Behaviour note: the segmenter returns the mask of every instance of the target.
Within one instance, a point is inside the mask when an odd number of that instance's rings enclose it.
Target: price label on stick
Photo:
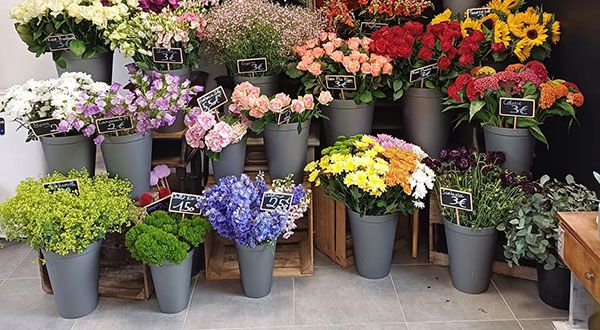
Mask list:
[[[237,60],[237,69],[239,74],[251,73],[255,73],[266,72],[268,69],[267,62],[267,58],[251,58],[249,59],[243,59]]]
[[[360,29],[360,30],[364,36],[370,37],[373,33],[386,26],[389,24],[385,23],[365,22],[361,22]]]
[[[536,104],[535,100],[530,99],[518,98],[500,98],[500,105],[499,107],[500,115],[504,116],[519,117],[531,118],[535,117]]]
[[[481,7],[479,8],[471,8],[466,10],[466,14],[467,18],[469,18],[473,20],[478,20],[492,13],[493,9],[491,8]]]
[[[429,65],[411,70],[410,73],[409,80],[411,83],[417,81],[424,80],[428,78],[437,74],[439,70],[438,64],[436,63]]]
[[[279,113],[277,123],[278,125],[285,124],[289,123],[290,120],[292,115],[291,107],[288,107],[284,109]]]
[[[74,179],[76,180],[68,180],[52,182],[44,183],[43,186],[47,190],[52,193],[59,190],[64,190],[73,194],[74,195],[79,196],[80,193],[78,180]]]
[[[165,197],[154,202],[144,207],[146,211],[147,214],[150,214],[156,211],[169,211],[170,201],[171,201],[171,197],[170,195],[166,197]]]
[[[115,132],[132,129],[133,128],[132,117],[130,116],[121,116],[117,117],[113,117],[102,119],[96,119],[96,125],[98,133],[103,134]]]
[[[58,51],[66,50],[70,48],[70,42],[76,39],[75,34],[55,34],[47,37],[46,41],[48,48],[51,52]]]
[[[447,207],[454,208],[458,210],[469,211],[473,211],[472,198],[471,193],[462,191],[445,188],[441,188],[440,191],[441,201],[441,205]]]
[[[356,77],[352,75],[326,75],[325,80],[327,89],[350,90],[357,90]]]
[[[265,192],[263,195],[260,207],[261,210],[267,211],[274,210],[278,208],[282,208],[288,211],[291,206],[293,198],[293,194],[285,193]]]
[[[155,63],[170,64],[183,64],[183,52],[181,48],[166,48],[152,47],[153,60]]]
[[[206,93],[198,98],[197,102],[202,111],[207,112],[211,112],[215,109],[227,103],[228,99],[222,86],[220,86]]]
[[[47,119],[30,122],[30,128],[37,137],[49,136],[58,133],[58,126],[61,120],[50,118],[52,119]]]
[[[5,133],[5,122],[4,118],[0,118],[0,136],[4,135]]]
[[[201,210],[199,209],[197,205],[199,203],[201,196],[197,195],[173,192],[170,197],[170,201],[168,209],[169,212],[179,213],[186,214],[201,214]]]

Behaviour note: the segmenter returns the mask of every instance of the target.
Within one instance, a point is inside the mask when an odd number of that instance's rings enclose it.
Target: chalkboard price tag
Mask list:
[[[145,208],[147,214],[150,214],[156,211],[169,211],[170,202],[171,200],[171,196],[169,195],[150,204],[145,206],[144,208]]]
[[[411,70],[410,73],[409,82],[413,82],[426,79],[437,74],[439,70],[438,64],[436,63],[429,65],[425,66],[415,69]]]
[[[351,75],[326,75],[325,77],[327,89],[350,90],[357,90],[356,77]]]
[[[277,123],[278,125],[285,124],[289,123],[290,120],[292,115],[291,107],[288,107],[284,109],[279,113]]]
[[[152,47],[153,60],[155,63],[172,64],[183,64],[183,52],[181,48],[166,48]]]
[[[53,182],[44,183],[43,186],[47,190],[52,193],[59,190],[65,190],[68,192],[72,193],[74,195],[79,196],[80,192],[79,188],[79,184],[78,180],[74,179],[76,180],[68,180]]]
[[[212,90],[199,97],[197,102],[203,112],[211,112],[215,109],[227,103],[228,99],[226,94],[222,86],[220,86]]]
[[[251,58],[249,59],[243,59],[237,60],[237,69],[239,74],[251,73],[255,73],[266,72],[268,69],[267,62],[267,58]]]
[[[360,29],[360,30],[364,36],[370,37],[373,33],[386,26],[389,24],[385,23],[365,22],[361,22]]]
[[[466,10],[466,16],[471,19],[474,20],[478,20],[492,13],[494,9],[490,8],[483,7],[479,8],[471,8]]]
[[[56,51],[60,51],[69,49],[71,41],[75,40],[76,38],[74,34],[56,34],[48,36],[46,40],[48,48],[52,52]]]
[[[5,135],[5,120],[4,118],[0,118],[0,136]]]
[[[460,210],[469,211],[473,211],[472,199],[472,195],[468,192],[461,191],[445,188],[441,188],[440,191],[441,201],[441,205],[447,207],[454,208]]]
[[[35,121],[29,123],[30,128],[37,137],[40,137],[52,135],[58,133],[58,126],[61,120],[50,118],[52,119],[47,119]]]
[[[98,133],[103,134],[122,131],[124,130],[128,130],[133,128],[132,117],[130,116],[119,116],[117,117],[113,117],[101,119],[96,119],[96,125]]]
[[[500,98],[500,103],[499,110],[501,116],[520,117],[531,118],[535,117],[536,104],[535,100],[530,99],[518,98]]]
[[[286,193],[264,192],[260,207],[261,210],[268,211],[274,210],[278,208],[282,208],[285,210],[289,210],[292,204],[293,194]]]
[[[168,209],[169,212],[179,213],[186,214],[201,214],[201,210],[197,206],[200,200],[201,196],[197,195],[173,192],[170,197],[170,201]]]

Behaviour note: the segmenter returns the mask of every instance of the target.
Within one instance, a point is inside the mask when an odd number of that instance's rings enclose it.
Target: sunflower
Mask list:
[[[528,24],[530,25],[538,23],[540,17],[538,13],[535,8],[531,7],[529,7],[525,12],[521,12],[516,14],[519,20],[524,24]]]
[[[491,9],[497,10],[505,14],[506,15],[510,15],[511,11],[508,5],[509,0],[504,1],[500,0],[492,0],[484,7],[493,8]]]
[[[543,26],[539,24],[535,24],[527,26],[523,29],[525,35],[523,39],[528,41],[531,45],[538,46],[542,45],[546,41],[548,37],[548,30]]]
[[[491,13],[480,19],[479,20],[481,26],[484,26],[488,28],[488,29],[492,29],[495,26],[496,22],[500,21],[500,17],[496,14],[495,13]]]
[[[516,43],[514,50],[514,53],[521,62],[523,62],[529,58],[531,54],[531,51],[533,47],[533,45],[529,43],[528,39],[522,39]]]
[[[431,24],[433,25],[445,22],[450,21],[452,17],[452,12],[450,9],[446,9],[445,11],[437,15],[432,19]]]
[[[560,29],[560,25],[559,21],[556,21],[552,23],[551,28],[551,32],[552,36],[551,39],[552,43],[557,44],[560,39],[561,32]]]
[[[502,21],[497,21],[494,27],[493,35],[494,37],[494,43],[502,43],[507,47],[509,46],[511,39],[510,32],[508,24]]]
[[[554,18],[552,14],[544,12],[542,15],[543,26],[544,25],[548,25],[553,19]]]
[[[461,30],[463,37],[470,35],[472,31],[477,30],[481,31],[481,23],[479,20],[475,20],[468,18],[461,22]]]
[[[507,23],[509,27],[510,32],[514,35],[519,38],[523,38],[524,34],[523,29],[524,25],[519,19],[517,15],[510,14],[507,18]]]

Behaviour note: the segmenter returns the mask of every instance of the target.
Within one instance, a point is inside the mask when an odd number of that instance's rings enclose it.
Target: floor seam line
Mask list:
[[[509,310],[509,311],[514,318],[521,329],[524,330],[524,328],[519,320],[516,316],[512,309],[506,300],[504,296],[498,287],[493,279],[490,279],[490,280],[492,284],[499,294],[501,298]]]
[[[296,326],[296,316],[295,299],[295,279],[296,278],[292,277],[292,299],[293,317],[293,326]]]
[[[388,275],[391,281],[397,301],[399,305],[403,319],[403,320],[406,324],[407,321],[406,316],[404,312],[402,304],[401,304],[397,289],[396,288],[392,275],[391,271]]]
[[[193,297],[197,284],[198,280],[200,276],[200,273],[196,275],[188,303],[188,304],[182,326],[181,330],[185,329],[185,327],[189,313]]]
[[[18,262],[8,274],[7,277],[0,282],[0,288],[5,283],[21,264],[26,257],[33,251],[33,247],[30,247],[30,248]]]

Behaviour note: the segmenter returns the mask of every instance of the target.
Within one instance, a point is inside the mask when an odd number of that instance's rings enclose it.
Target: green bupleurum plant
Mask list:
[[[557,212],[593,211],[598,207],[598,199],[595,193],[584,186],[575,182],[573,176],[567,175],[564,182],[549,177],[545,175],[537,183],[537,192],[528,196],[525,201],[517,206],[512,218],[508,221],[499,225],[497,230],[504,231],[507,241],[504,247],[504,256],[509,266],[518,265],[522,259],[531,260],[541,265],[547,270],[565,266],[558,254],[557,249],[559,220],[557,216]]]
[[[186,257],[191,248],[199,246],[204,240],[206,234],[211,228],[210,224],[204,217],[198,216],[194,216],[177,221],[172,215],[164,211],[156,211],[146,217],[142,222],[137,224],[127,232],[125,243],[132,256],[136,259],[150,265],[160,266],[167,262],[178,264],[182,262]]]
[[[66,255],[71,252],[82,253],[91,243],[103,238],[110,232],[120,232],[122,227],[131,220],[135,220],[141,215],[130,197],[132,186],[128,181],[101,175],[90,178],[86,170],[77,171],[72,169],[67,175],[55,173],[39,180],[29,178],[20,183],[17,187],[15,196],[0,204],[0,231],[4,232],[9,240],[24,241],[36,249],[43,249],[61,255]],[[43,187],[44,183],[61,181],[78,179],[79,187],[79,196],[65,190],[59,190],[52,192]]]

